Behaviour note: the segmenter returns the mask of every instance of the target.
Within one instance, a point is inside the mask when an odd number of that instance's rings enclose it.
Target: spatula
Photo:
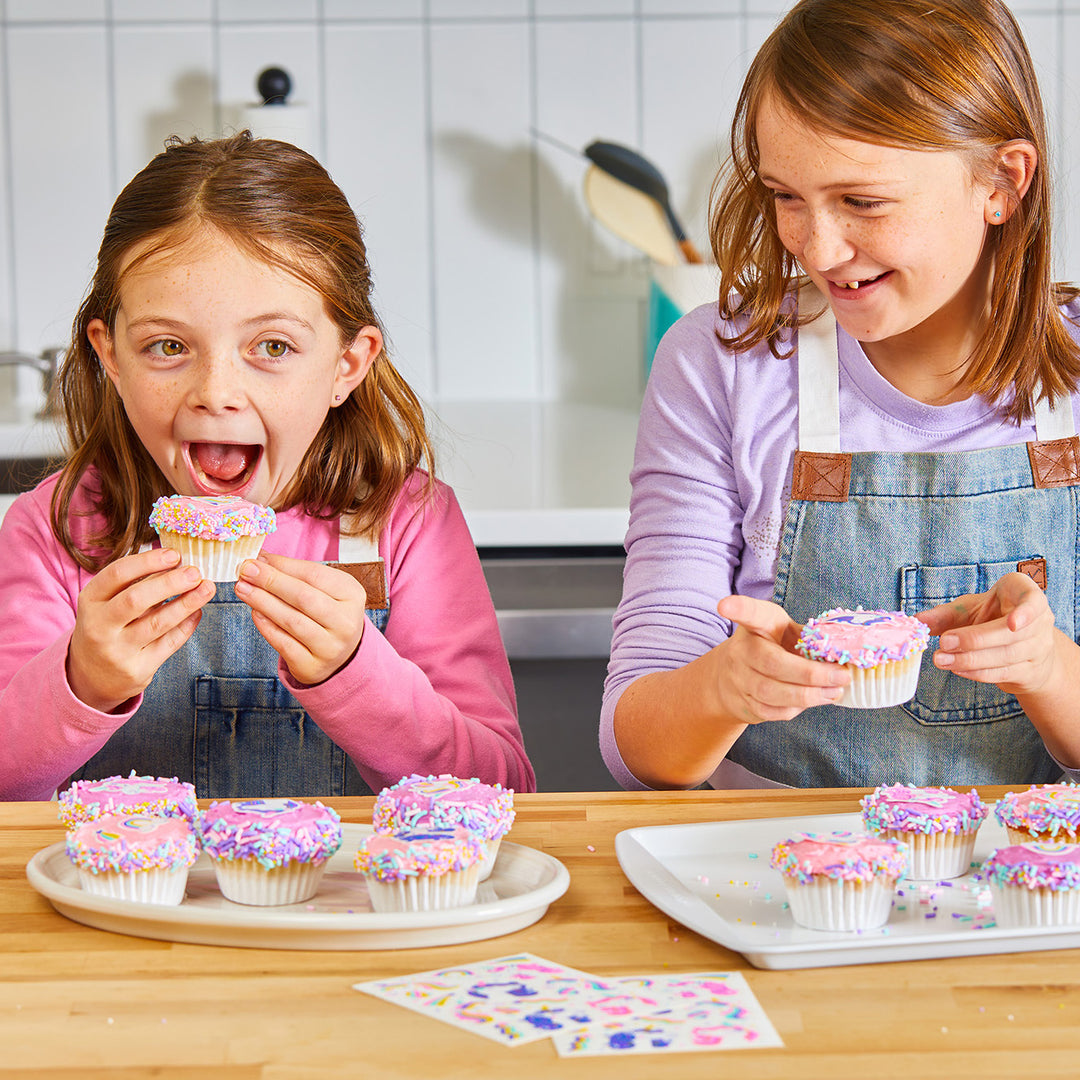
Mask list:
[[[685,257],[662,209],[652,197],[613,176],[597,165],[590,165],[585,173],[584,190],[586,201],[593,215],[610,230],[658,263],[672,266],[685,262]]]
[[[701,263],[702,257],[688,237],[671,204],[667,183],[659,170],[638,152],[620,144],[600,140],[590,143],[584,150],[585,156],[597,166],[616,179],[638,190],[653,200],[662,212],[685,260],[692,263]]]

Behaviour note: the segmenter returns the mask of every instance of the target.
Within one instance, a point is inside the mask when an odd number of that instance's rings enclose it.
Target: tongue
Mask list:
[[[201,470],[210,478],[225,481],[234,480],[246,470],[257,451],[257,447],[232,444],[196,443],[192,448],[194,456]]]

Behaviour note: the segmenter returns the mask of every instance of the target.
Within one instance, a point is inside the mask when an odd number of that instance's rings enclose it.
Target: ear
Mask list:
[[[336,406],[340,405],[356,387],[360,385],[383,348],[383,337],[381,331],[375,326],[362,327],[352,342],[341,355],[332,390],[333,395],[331,405]]]
[[[1013,140],[998,146],[995,152],[997,159],[997,176],[994,191],[988,196],[985,217],[988,224],[1000,224],[1009,218],[1016,209],[1032,183],[1038,166],[1038,151],[1032,143],[1026,140]]]
[[[116,363],[112,336],[103,320],[98,318],[91,320],[87,327],[87,337],[105,372],[119,391],[119,372]]]

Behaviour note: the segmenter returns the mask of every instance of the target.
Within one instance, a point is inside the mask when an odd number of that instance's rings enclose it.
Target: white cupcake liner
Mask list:
[[[1008,928],[1055,926],[1080,923],[1080,889],[1053,890],[1045,887],[1030,888],[1025,885],[999,885],[990,882],[990,890],[996,924]]]
[[[315,895],[324,872],[327,859],[306,862],[292,861],[280,867],[267,868],[254,859],[224,859],[211,857],[218,885],[225,898],[233,902],[253,906],[278,906],[303,902]]]
[[[902,841],[908,845],[906,878],[917,881],[932,881],[952,879],[962,876],[970,870],[978,828],[964,833],[937,833],[927,834],[894,830],[883,830],[876,834],[883,838]]]
[[[850,664],[844,665],[853,677],[836,704],[843,707],[867,709],[883,708],[898,705],[908,701],[914,696],[918,683],[922,655],[921,651],[905,659],[888,662],[873,668],[860,668]]]
[[[422,875],[412,876],[396,881],[380,881],[372,874],[364,874],[372,905],[376,913],[391,913],[440,910],[474,904],[480,879],[480,862],[467,868],[438,875]]]
[[[162,546],[179,552],[183,564],[197,567],[205,580],[229,582],[238,580],[240,566],[245,560],[254,558],[259,554],[265,537],[261,535],[239,537],[231,541],[213,541],[169,531],[159,533]]]
[[[873,929],[886,924],[890,913],[897,879],[881,876],[869,882],[836,880],[824,876],[804,885],[794,879],[784,878],[792,917],[799,925],[812,930],[847,932]]]
[[[184,899],[189,868],[181,864],[174,869],[159,868],[126,872],[110,871],[95,873],[79,867],[77,871],[81,888],[86,893],[115,899],[174,906],[179,905]]]
[[[484,842],[485,853],[479,865],[479,881],[484,881],[488,879],[493,871],[501,842],[502,837],[497,837]]]

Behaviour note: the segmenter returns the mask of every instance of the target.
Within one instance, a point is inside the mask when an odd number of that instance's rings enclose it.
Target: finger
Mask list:
[[[980,618],[981,598],[976,595],[966,595],[949,602],[918,613],[917,617],[927,625],[932,636],[937,636],[950,630],[968,626]]]
[[[284,590],[296,582],[301,582],[337,600],[354,600],[359,592],[366,601],[366,595],[358,580],[348,573],[335,567],[307,560],[294,559],[275,554],[265,554],[254,560],[246,561],[241,567],[241,578],[254,581],[286,598],[288,594]]]
[[[785,642],[790,636],[792,629],[798,632],[798,627],[781,607],[771,602],[736,594],[731,594],[721,599],[717,606],[718,613],[749,632],[769,639],[779,644]]]
[[[92,598],[107,602],[141,579],[175,569],[180,566],[180,555],[171,549],[156,548],[123,557],[105,567],[94,576],[83,591],[88,592]]]
[[[121,625],[131,626],[151,615],[175,604],[179,604],[183,612],[173,623],[203,605],[214,596],[216,589],[214,583],[203,579],[199,569],[189,566],[180,566],[174,569],[138,580],[115,597],[110,603],[116,608]]]

